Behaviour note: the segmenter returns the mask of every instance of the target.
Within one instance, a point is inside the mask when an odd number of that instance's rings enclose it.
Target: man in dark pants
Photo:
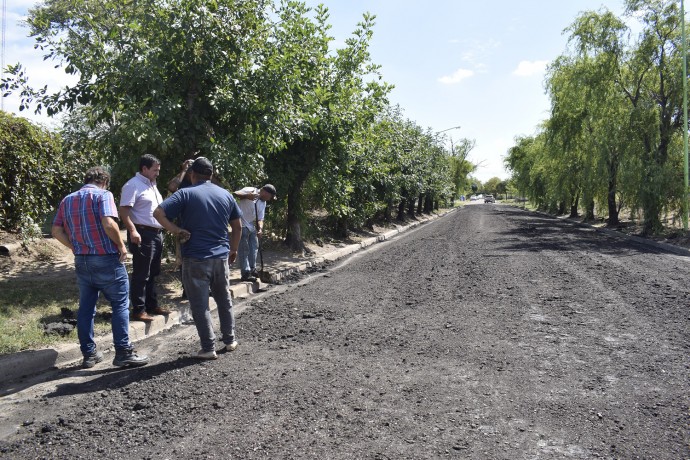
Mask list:
[[[159,306],[155,283],[156,277],[160,274],[163,239],[163,229],[157,220],[153,218],[153,212],[163,200],[156,186],[156,180],[160,172],[160,162],[155,156],[147,154],[140,157],[139,172],[122,187],[120,203],[120,214],[127,229],[129,248],[132,255],[132,273],[130,287],[130,298],[132,305],[131,319],[140,321],[149,322],[153,321],[153,315],[168,315],[170,311]]]

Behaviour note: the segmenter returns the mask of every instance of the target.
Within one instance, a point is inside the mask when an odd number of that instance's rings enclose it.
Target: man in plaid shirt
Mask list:
[[[111,177],[103,167],[95,167],[86,171],[83,188],[64,197],[52,225],[52,235],[65,246],[71,249],[75,256],[75,267],[80,295],[77,319],[77,331],[83,358],[82,368],[91,368],[103,359],[102,353],[96,349],[94,338],[94,320],[98,297],[101,291],[112,307],[112,326],[113,340],[116,352],[113,366],[141,366],[148,363],[148,357],[137,355],[129,339],[129,318],[128,303],[129,282],[124,262],[127,256],[127,250],[116,221],[118,217],[117,208],[112,193],[107,190]]]

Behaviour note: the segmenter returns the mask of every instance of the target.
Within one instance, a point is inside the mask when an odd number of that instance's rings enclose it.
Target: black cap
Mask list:
[[[192,171],[202,175],[209,176],[213,174],[213,166],[211,162],[207,158],[203,157],[197,157],[194,161],[191,167]]]
[[[276,188],[271,184],[265,184],[261,189],[269,193],[275,198],[277,193]]]

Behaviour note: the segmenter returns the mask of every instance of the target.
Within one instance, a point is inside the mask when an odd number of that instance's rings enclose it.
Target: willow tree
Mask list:
[[[626,0],[626,14],[637,16],[643,26],[638,40],[619,61],[614,81],[630,107],[628,119],[631,130],[641,145],[638,164],[642,169],[638,195],[644,212],[644,235],[662,230],[661,211],[672,195],[679,192],[673,190],[672,151],[673,140],[682,130],[682,78],[680,44],[680,14],[677,2],[665,0]],[[587,34],[579,37],[582,46],[599,52],[609,50],[612,42],[611,37],[601,33],[607,25],[605,21],[592,22],[599,34]]]

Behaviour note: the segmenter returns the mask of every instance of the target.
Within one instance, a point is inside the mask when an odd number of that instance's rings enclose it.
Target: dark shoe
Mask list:
[[[151,322],[155,319],[154,317],[145,312],[141,312],[139,313],[132,313],[130,319],[130,320],[134,321]]]
[[[260,277],[260,275],[255,269],[251,271],[250,276],[259,279]]]
[[[100,363],[103,359],[103,354],[99,351],[94,351],[93,353],[88,355],[84,355],[82,364],[82,368],[90,368],[94,367],[98,363]]]
[[[254,282],[258,279],[257,278],[250,275],[244,275],[241,277],[241,281],[248,282]]]
[[[218,358],[217,354],[215,350],[205,351],[203,349],[196,352],[192,353],[191,357],[196,359],[203,360],[215,360]]]
[[[171,311],[165,308],[163,308],[159,306],[147,312],[150,315],[168,315],[172,312]]]
[[[115,357],[113,361],[113,365],[119,367],[125,367],[129,366],[136,367],[142,366],[148,364],[148,356],[138,356],[134,350],[135,349],[126,349],[124,350],[117,350]]]

